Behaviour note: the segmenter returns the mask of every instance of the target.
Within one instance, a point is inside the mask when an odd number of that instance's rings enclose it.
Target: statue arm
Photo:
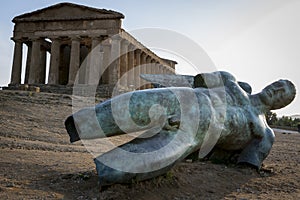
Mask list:
[[[265,129],[264,136],[261,138],[255,138],[251,140],[251,141],[241,153],[238,159],[238,163],[246,163],[256,167],[259,169],[261,166],[264,159],[266,158],[270,151],[272,147],[274,140],[275,136],[272,129],[268,127]]]
[[[235,77],[231,74],[227,72],[223,71],[215,71],[217,72],[207,73],[203,73],[199,74],[194,77],[194,86],[195,88],[199,87],[210,88],[220,87],[225,85],[229,82],[227,81],[235,82],[237,82],[236,81]]]
[[[123,134],[144,131],[150,129],[154,131],[159,129],[172,130],[178,129],[180,122],[180,106],[176,95],[172,90],[165,88],[142,91],[137,91],[130,93],[125,93],[103,102],[93,107],[81,109],[67,118],[65,124],[68,133],[70,137],[70,141],[73,142],[83,139],[91,139],[107,137]],[[187,91],[193,92],[193,89],[186,88],[179,91],[186,92]]]
[[[230,73],[222,71],[216,71],[218,72],[208,73],[202,73],[195,76],[173,74],[175,75],[167,74],[141,74],[140,77],[145,80],[151,82],[154,86],[155,88],[170,87],[188,87],[195,88],[199,87],[206,88],[210,88],[224,86],[224,82],[231,81],[236,82],[236,80]],[[237,82],[240,87],[249,94],[251,94],[252,90],[251,86],[247,83],[238,81],[240,82]]]

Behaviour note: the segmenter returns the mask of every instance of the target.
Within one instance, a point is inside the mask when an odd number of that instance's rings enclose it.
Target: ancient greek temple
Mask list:
[[[158,56],[152,51],[138,41],[121,27],[124,14],[109,10],[100,9],[69,3],[61,3],[52,6],[17,16],[13,20],[14,24],[14,31],[12,39],[15,42],[10,86],[25,84],[33,85],[37,84],[42,85],[71,86],[75,84],[100,85],[114,85],[118,84],[125,89],[132,87],[136,89],[144,89],[152,86],[149,84],[143,84],[139,76],[144,73],[151,74],[174,74],[176,61],[165,59]],[[27,54],[23,53],[24,45],[26,45]],[[27,63],[21,63],[24,59]],[[22,76],[24,77],[21,83]],[[25,55],[26,59],[22,57]]]

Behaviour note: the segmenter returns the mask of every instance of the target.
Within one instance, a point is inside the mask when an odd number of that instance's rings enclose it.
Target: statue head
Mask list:
[[[270,110],[279,109],[284,107],[291,103],[295,97],[296,93],[296,90],[294,85],[291,81],[285,80],[280,80],[275,82],[274,82],[263,89],[259,96],[261,100]]]

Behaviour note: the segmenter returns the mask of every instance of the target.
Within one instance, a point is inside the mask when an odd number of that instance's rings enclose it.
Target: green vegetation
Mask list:
[[[284,116],[278,118],[276,113],[270,111],[266,113],[266,118],[267,122],[270,126],[277,127],[282,127],[286,128],[287,127],[293,130],[298,130],[298,126],[300,126],[300,118],[295,118],[293,119],[292,117]]]

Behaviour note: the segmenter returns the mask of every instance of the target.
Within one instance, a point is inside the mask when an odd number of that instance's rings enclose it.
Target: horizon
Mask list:
[[[184,3],[180,1],[162,2],[155,0],[150,4],[145,5],[140,1],[121,2],[116,0],[110,1],[100,1],[80,0],[68,2],[87,6],[114,10],[125,15],[121,26],[128,32],[151,27],[169,30],[179,33],[189,38],[201,47],[215,65],[217,70],[223,70],[232,73],[238,80],[248,82],[253,88],[253,93],[256,93],[273,81],[280,79],[287,79],[292,81],[297,89],[300,84],[299,71],[300,60],[297,54],[299,45],[300,25],[300,2],[296,0],[281,1],[277,0],[268,0],[261,2],[257,0],[240,2],[235,0],[224,2],[213,1],[209,2],[192,0]],[[14,43],[9,39],[13,34],[13,17],[47,7],[64,1],[51,0],[44,2],[23,2],[12,0],[5,5],[1,7],[1,22],[0,47],[2,51],[0,57],[1,63],[0,86],[8,86],[10,79],[10,73],[12,65],[12,59]],[[176,68],[176,73],[192,75],[197,74],[194,68],[181,57],[170,52],[163,52],[154,47],[152,50],[160,56],[180,61]],[[295,99],[288,107],[277,110],[271,110],[280,116],[300,115],[300,100],[298,94]],[[133,34],[139,41],[149,47],[144,40],[143,36]]]

